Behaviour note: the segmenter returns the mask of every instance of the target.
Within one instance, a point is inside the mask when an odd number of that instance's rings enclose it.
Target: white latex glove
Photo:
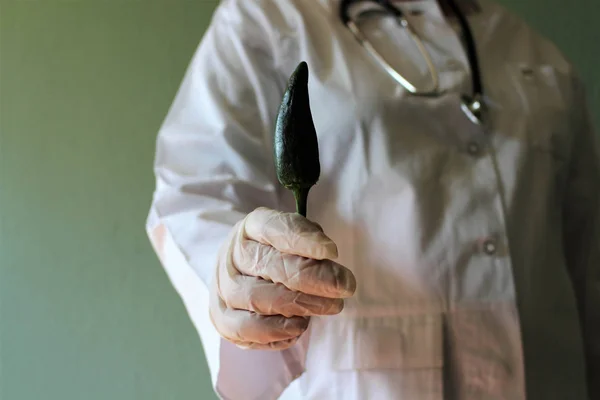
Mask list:
[[[342,311],[344,299],[353,295],[356,287],[355,278],[351,271],[333,261],[337,256],[337,247],[324,233],[320,226],[296,213],[285,213],[264,208],[258,208],[235,225],[220,251],[217,262],[216,275],[211,288],[210,312],[211,320],[221,336],[243,348],[280,350],[292,346],[307,328],[310,315],[333,315]]]

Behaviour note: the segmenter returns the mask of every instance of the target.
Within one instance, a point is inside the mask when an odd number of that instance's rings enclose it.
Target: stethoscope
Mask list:
[[[439,76],[431,57],[425,46],[401,10],[396,7],[388,0],[342,0],[340,6],[340,17],[342,21],[353,34],[358,41],[385,70],[410,93],[415,96],[436,97],[443,95],[439,88]],[[418,47],[419,51],[426,61],[433,84],[433,89],[425,91],[420,91],[390,65],[370,43],[352,18],[350,18],[349,9],[353,4],[367,1],[376,2],[384,11],[395,17],[401,27],[407,30],[411,38]],[[462,95],[461,109],[474,124],[481,124],[484,105],[483,100],[483,88],[475,44],[468,22],[454,0],[446,0],[459,21],[464,36],[467,54],[471,71],[472,81],[472,95]],[[371,11],[367,9],[361,12],[354,18],[358,19]]]

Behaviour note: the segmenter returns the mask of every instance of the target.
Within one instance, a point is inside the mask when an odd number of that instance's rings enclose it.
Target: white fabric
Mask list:
[[[479,0],[481,11],[468,16],[475,36],[490,113],[488,124],[482,129],[468,121],[459,106],[459,93],[470,88],[467,60],[457,34],[433,0],[397,3],[402,9],[416,8],[424,12],[411,18],[435,58],[447,96],[428,99],[411,97],[369,57],[338,18],[338,0],[225,0],[218,7],[158,136],[155,168],[157,184],[146,228],[154,247],[200,334],[216,392],[224,399],[264,400],[277,399],[380,400],[397,399],[591,400],[600,398],[600,392],[588,392],[587,382],[600,382],[600,341],[599,166],[596,139],[589,124],[582,86],[571,65],[552,44],[492,0]],[[208,288],[214,274],[217,252],[233,226],[252,210],[262,206],[284,211],[294,211],[293,195],[279,186],[274,173],[272,141],[276,113],[289,75],[302,59],[308,63],[311,105],[319,139],[322,178],[309,194],[308,214],[338,246],[338,261],[354,273],[358,287],[339,315],[312,318],[308,330],[292,348],[280,351],[244,350],[219,337],[208,316]],[[383,22],[372,36],[383,53],[418,85],[428,86],[428,75],[410,39]]]

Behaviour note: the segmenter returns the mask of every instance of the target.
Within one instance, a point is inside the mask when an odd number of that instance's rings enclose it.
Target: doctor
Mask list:
[[[157,183],[147,223],[149,238],[201,337],[216,393],[223,399],[408,400],[591,400],[600,398],[600,170],[597,139],[591,127],[582,85],[572,66],[554,45],[492,0],[431,0],[380,2],[325,0],[223,0],[216,10],[157,138],[155,169]],[[273,156],[274,123],[288,78],[300,61],[308,62],[310,104],[319,140],[321,179],[310,192],[307,219],[295,214],[293,196],[276,181]],[[420,40],[396,22],[398,9]]]

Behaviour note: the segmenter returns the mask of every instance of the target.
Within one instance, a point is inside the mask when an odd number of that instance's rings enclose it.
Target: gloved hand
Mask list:
[[[307,328],[310,315],[333,315],[342,311],[344,298],[352,296],[356,287],[355,278],[351,271],[331,260],[337,258],[337,247],[323,232],[321,227],[298,214],[281,212],[259,207],[235,225],[220,251],[218,258],[215,277],[211,288],[210,315],[212,322],[221,336],[243,348],[280,350],[292,346]]]

